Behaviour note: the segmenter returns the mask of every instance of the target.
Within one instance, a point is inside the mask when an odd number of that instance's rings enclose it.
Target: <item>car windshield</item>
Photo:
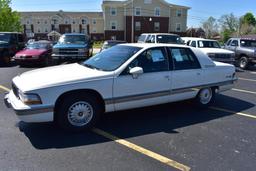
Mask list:
[[[158,35],[157,38],[157,43],[169,43],[182,44],[182,41],[180,37],[179,36],[171,35]]]
[[[201,48],[221,48],[221,47],[217,41],[207,41],[203,40],[205,41],[198,41],[198,47]]]
[[[113,71],[117,69],[119,67],[126,61],[140,50],[142,49],[138,47],[129,46],[125,45],[117,45],[115,46],[110,48],[97,54],[91,58],[82,63],[85,66],[90,68],[95,69],[106,71]]]
[[[47,49],[48,45],[47,43],[31,43],[27,45],[26,49]]]
[[[246,47],[256,47],[256,40],[241,40],[241,46]]]
[[[10,38],[10,34],[1,34],[0,32],[0,43],[5,43],[9,42]]]
[[[88,38],[84,35],[65,35],[61,36],[58,43],[61,44],[86,44],[88,40]]]

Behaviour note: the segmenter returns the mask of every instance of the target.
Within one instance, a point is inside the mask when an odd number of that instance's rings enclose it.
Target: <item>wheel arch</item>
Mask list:
[[[98,99],[101,106],[102,108],[103,106],[103,110],[105,113],[105,104],[104,100],[102,96],[98,91],[91,89],[77,89],[75,90],[71,90],[64,93],[59,96],[56,101],[54,107],[54,120],[56,120],[56,115],[58,108],[63,100],[65,99],[63,98],[73,95],[80,95],[78,96],[85,95],[89,95],[97,98],[97,101]]]

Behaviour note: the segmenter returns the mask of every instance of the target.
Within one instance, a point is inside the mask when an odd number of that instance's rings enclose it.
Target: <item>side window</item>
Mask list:
[[[13,44],[16,44],[17,42],[17,36],[15,34],[11,34],[10,42]]]
[[[149,43],[155,43],[155,39],[156,39],[155,35],[152,35],[151,38],[151,42]]]
[[[230,46],[231,40],[231,39],[227,41],[226,44],[228,46]]]
[[[169,48],[170,52],[173,62],[174,66],[174,70],[182,70],[197,69],[201,68],[200,64],[197,58],[191,50],[187,48]]]
[[[196,41],[192,41],[191,45],[189,46],[196,47]]]
[[[231,46],[238,46],[238,40],[233,40],[231,44]]]
[[[126,71],[127,73],[128,71],[128,70],[134,67],[139,67],[143,68],[144,73],[167,71],[169,70],[169,68],[168,59],[166,53],[165,48],[151,48],[153,49],[149,49],[143,52],[135,59],[131,62]]]
[[[188,46],[189,46],[191,41],[189,39],[186,44]]]
[[[151,41],[151,35],[148,35],[145,42],[148,43],[152,42]]]

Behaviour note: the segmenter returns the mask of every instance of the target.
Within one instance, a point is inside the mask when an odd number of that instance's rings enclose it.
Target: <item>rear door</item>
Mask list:
[[[203,79],[203,73],[199,62],[197,58],[194,53],[189,49],[191,48],[175,47],[170,47],[169,49],[168,47],[170,60],[174,61],[173,62],[173,69],[172,73],[171,96],[174,101],[179,100],[191,98],[195,96],[199,90],[195,90],[199,87],[198,86],[202,85]]]

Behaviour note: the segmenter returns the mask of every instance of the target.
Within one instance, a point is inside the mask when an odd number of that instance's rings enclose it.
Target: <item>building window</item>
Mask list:
[[[117,30],[117,22],[115,21],[111,21],[111,30]]]
[[[74,34],[76,32],[74,28],[73,30]]]
[[[74,22],[73,20],[73,24],[76,24],[75,20]]]
[[[95,33],[97,32],[95,27],[94,29],[93,27],[92,32]]]
[[[47,24],[47,21],[43,22],[46,24]]]
[[[38,33],[42,32],[40,31],[42,30],[38,29]]]
[[[179,32],[181,31],[181,24],[180,23],[176,23],[176,31]]]
[[[49,32],[48,31],[47,27],[45,30],[45,33]]]
[[[156,7],[155,10],[154,15],[156,16],[160,16],[160,7]]]
[[[57,19],[53,19],[53,24],[58,24],[58,23]]]
[[[158,22],[154,22],[154,31],[160,31],[160,23]]]
[[[140,7],[136,7],[135,10],[135,16],[140,16],[141,14],[141,8]]]
[[[152,2],[152,0],[144,0],[144,4],[151,4]]]
[[[31,22],[27,21],[27,25],[31,24],[29,23]]]
[[[85,25],[86,24],[86,20],[84,19],[82,19],[82,24]]]
[[[176,16],[179,17],[183,16],[182,15],[182,11],[181,10],[177,10],[176,12]]]
[[[135,22],[135,29],[136,31],[140,31],[141,29],[141,22]]]
[[[93,18],[92,23],[95,25],[97,23],[95,18],[94,20]]]
[[[37,24],[40,24],[40,21],[37,21]]]
[[[65,24],[68,24],[68,21],[65,21]]]
[[[81,33],[86,33],[86,32],[85,28],[82,28]]]
[[[110,9],[111,16],[116,16],[117,12],[117,9],[112,7]]]

